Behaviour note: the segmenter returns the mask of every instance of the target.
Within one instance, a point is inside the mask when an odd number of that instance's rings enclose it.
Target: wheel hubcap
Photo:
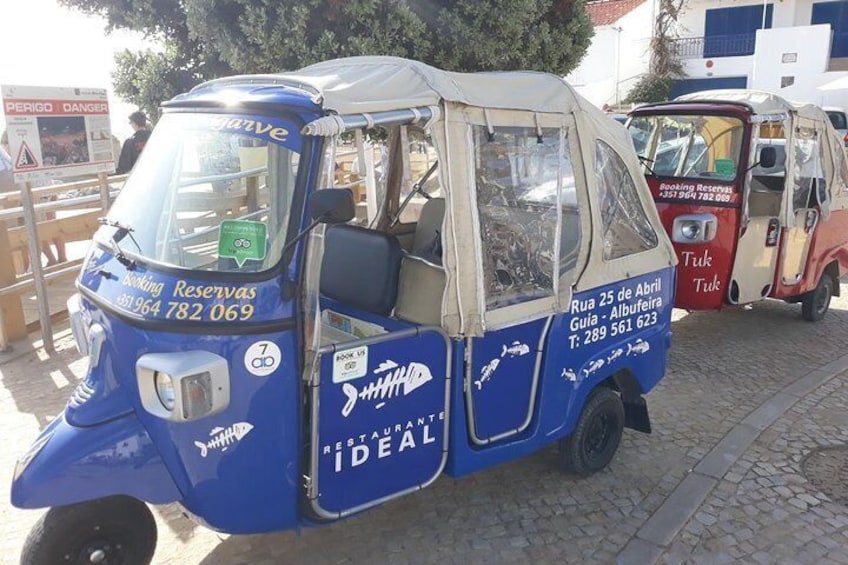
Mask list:
[[[587,433],[586,446],[586,454],[590,457],[595,457],[606,449],[610,436],[610,424],[608,415],[601,414],[595,417],[592,422]]]
[[[823,313],[826,309],[829,303],[831,295],[831,291],[829,286],[824,285],[818,293],[816,304],[816,311],[819,313]]]
[[[66,557],[66,561],[82,565],[94,564],[103,565],[117,565],[123,563],[125,558],[124,552],[121,544],[111,540],[101,538],[88,540],[76,554],[76,560],[71,560],[70,555]]]

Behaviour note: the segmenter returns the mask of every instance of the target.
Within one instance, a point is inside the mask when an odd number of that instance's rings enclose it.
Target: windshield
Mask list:
[[[187,269],[226,272],[252,272],[265,270],[277,264],[284,244],[297,173],[301,143],[299,128],[288,122],[268,116],[175,113],[165,115],[158,124],[117,200],[108,215],[109,226],[102,226],[94,238],[113,248],[113,237],[122,250],[168,265]],[[123,227],[131,229],[130,238]]]
[[[692,179],[706,179],[727,182],[734,180],[738,171],[744,128],[743,122],[736,118],[725,116],[695,115],[636,116],[630,121],[629,128],[636,152],[646,161],[646,174],[661,177],[672,177]]]

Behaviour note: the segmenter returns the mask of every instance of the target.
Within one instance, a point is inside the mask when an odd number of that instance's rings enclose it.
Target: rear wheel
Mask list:
[[[817,286],[814,290],[803,295],[802,302],[802,317],[808,321],[818,321],[822,319],[828,311],[833,292],[833,279],[825,272],[821,278]]]
[[[115,496],[107,498],[59,507],[51,508],[36,524],[27,538],[21,556],[21,565],[81,565],[85,564],[118,565],[146,565],[151,562],[157,539],[157,530],[153,515],[143,502],[127,496]]]
[[[559,442],[559,464],[563,471],[580,476],[588,476],[605,468],[612,460],[617,450],[623,431],[625,414],[623,404],[618,394],[605,387],[598,387],[590,396],[583,408],[579,419],[572,434]]]

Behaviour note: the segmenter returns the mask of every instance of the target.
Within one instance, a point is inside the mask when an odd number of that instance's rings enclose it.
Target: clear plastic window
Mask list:
[[[535,128],[516,128],[498,127],[490,140],[486,127],[478,126],[474,128],[477,200],[483,251],[482,263],[486,305],[488,310],[553,295],[555,255],[558,218],[558,194],[562,155],[559,129],[545,128],[540,141]]]
[[[821,166],[821,158],[819,145],[815,130],[810,128],[801,127],[797,129],[794,144],[794,151],[795,161],[794,165],[793,210],[805,209],[811,206],[811,194],[816,184],[824,182]]]
[[[595,173],[597,177],[603,234],[604,260],[610,260],[654,248],[658,243],[657,235],[650,223],[643,208],[635,185],[626,166],[618,154],[608,145],[598,139],[596,146]]]

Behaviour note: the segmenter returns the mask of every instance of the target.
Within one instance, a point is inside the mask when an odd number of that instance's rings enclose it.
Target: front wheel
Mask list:
[[[605,387],[600,387],[592,392],[584,406],[573,433],[559,442],[559,463],[563,471],[580,476],[588,476],[602,470],[610,463],[616,452],[623,432],[625,415],[622,401],[618,394]]]
[[[821,278],[817,286],[814,290],[803,295],[802,302],[802,318],[808,321],[818,321],[822,319],[828,311],[833,292],[833,279],[825,272]]]
[[[151,562],[157,541],[157,530],[153,515],[143,502],[127,496],[114,496],[50,509],[35,525],[25,542],[21,558],[21,565],[55,565],[59,564],[80,565],[86,564],[117,565],[146,565]]]

